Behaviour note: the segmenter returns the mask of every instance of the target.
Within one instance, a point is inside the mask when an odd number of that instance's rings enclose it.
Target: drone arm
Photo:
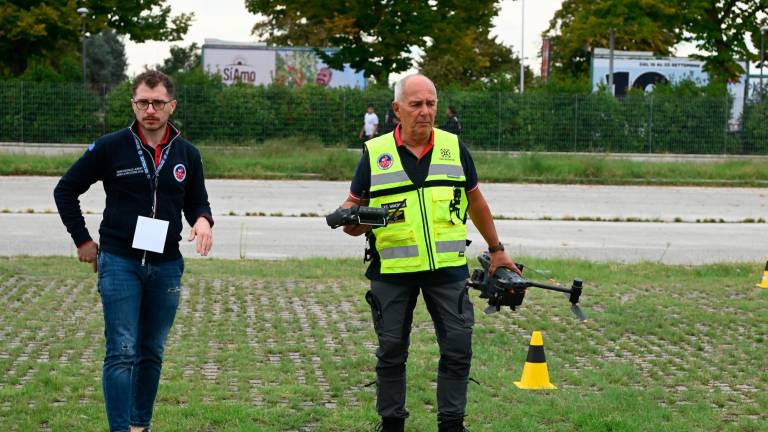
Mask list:
[[[570,303],[574,304],[578,303],[582,290],[582,281],[578,279],[573,281],[571,288],[566,288],[559,286],[535,282],[528,281],[528,285],[530,286],[569,294],[569,299]]]
[[[528,281],[528,286],[540,288],[548,290],[556,291],[565,293],[569,294],[572,292],[571,289],[566,288],[559,286],[541,283],[536,282]]]

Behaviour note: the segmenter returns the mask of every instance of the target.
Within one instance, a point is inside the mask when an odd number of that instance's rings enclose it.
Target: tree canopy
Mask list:
[[[86,39],[86,69],[88,81],[92,84],[103,86],[110,89],[127,78],[126,74],[127,62],[124,44],[113,29],[108,28],[93,36]]]
[[[78,52],[81,38],[81,17],[77,12],[78,7],[86,7],[89,11],[86,18],[86,31],[95,34],[108,27],[114,29],[117,34],[125,35],[137,42],[152,40],[180,40],[187,31],[193,18],[193,14],[182,14],[172,17],[170,7],[165,4],[167,0],[145,0],[138,2],[116,0],[86,1],[68,0],[38,1],[30,0],[7,0],[0,3],[0,58],[4,58],[0,70],[0,75],[19,76],[25,71],[30,60],[37,58],[45,59],[55,67],[59,66],[57,59],[62,58],[62,53],[71,52]]]
[[[617,50],[652,51],[661,55],[668,55],[682,37],[678,24],[679,11],[673,1],[659,0],[564,0],[560,8],[555,14],[545,34],[550,35],[552,43],[552,68],[573,75],[587,74],[589,69],[589,53],[593,47],[609,47],[609,29],[615,28],[614,45]]]
[[[693,42],[702,53],[694,56],[705,61],[705,70],[716,79],[734,78],[743,72],[737,63],[737,59],[755,59],[758,54],[747,46],[747,35],[751,36],[754,47],[759,48],[760,27],[768,24],[768,0],[568,0],[564,0],[544,34],[551,36],[553,45],[552,60],[555,69],[573,75],[585,74],[588,70],[590,50],[595,47],[608,47],[609,29],[615,29],[615,48],[621,50],[651,51],[659,55],[671,55],[679,42]]]
[[[490,35],[493,19],[498,13],[498,7],[494,1],[482,1],[470,7],[455,10],[436,23],[435,36],[418,63],[420,72],[428,76],[440,87],[450,84],[464,86],[506,78],[513,78],[519,81],[519,59],[514,56],[511,48],[506,46]]]
[[[340,69],[346,64],[385,85],[389,74],[406,71],[414,66],[413,51],[424,51],[426,56],[420,65],[425,72],[440,72],[438,80],[467,81],[504,68],[512,61],[510,50],[489,37],[491,21],[498,11],[495,0],[450,0],[416,1],[380,0],[370,1],[357,0],[343,1],[279,0],[246,0],[246,6],[250,12],[264,15],[264,19],[255,24],[253,32],[271,45],[308,46],[316,48],[319,56],[332,67]],[[319,48],[333,47],[338,50],[329,54]],[[454,61],[445,57],[458,56]]]
[[[693,0],[686,2],[688,7],[683,26],[685,31],[684,40],[695,43],[697,47],[706,54],[694,56],[705,61],[705,71],[716,77],[725,79],[734,78],[744,72],[737,62],[739,60],[755,60],[759,57],[760,41],[760,28],[768,25],[768,0],[752,0],[748,1],[732,0]],[[746,35],[751,35],[753,50],[748,47]]]
[[[189,72],[201,65],[201,48],[197,43],[193,43],[186,47],[180,46],[172,46],[168,57],[164,59],[162,64],[156,65],[156,69],[168,75],[174,75],[181,73]]]

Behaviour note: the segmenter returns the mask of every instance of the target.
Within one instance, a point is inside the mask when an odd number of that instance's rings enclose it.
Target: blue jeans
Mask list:
[[[146,263],[143,267],[139,261],[101,251],[98,258],[98,286],[102,301],[105,326],[106,352],[103,366],[102,383],[110,431],[117,432],[129,431],[130,426],[148,427],[151,421],[154,402],[159,382],[165,342],[175,317],[181,294],[181,279],[184,269],[183,259],[157,264]]]

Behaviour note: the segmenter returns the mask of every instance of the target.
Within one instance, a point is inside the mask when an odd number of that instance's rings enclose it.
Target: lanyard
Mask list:
[[[139,139],[134,134],[134,140],[137,150],[138,156],[141,162],[145,175],[150,183],[151,190],[153,195],[152,214],[152,218],[155,217],[157,205],[157,192],[159,180],[159,171],[163,166],[170,152],[167,148],[165,150],[160,162],[154,172],[154,177],[149,171],[147,162],[144,155],[144,149]]]

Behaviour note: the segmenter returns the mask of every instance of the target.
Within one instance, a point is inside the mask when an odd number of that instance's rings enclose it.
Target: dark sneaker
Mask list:
[[[401,418],[382,417],[382,421],[381,422],[376,430],[378,432],[404,432],[405,419]]]
[[[463,422],[463,418],[458,420],[443,421],[438,423],[438,432],[469,432],[469,430],[465,428]]]

